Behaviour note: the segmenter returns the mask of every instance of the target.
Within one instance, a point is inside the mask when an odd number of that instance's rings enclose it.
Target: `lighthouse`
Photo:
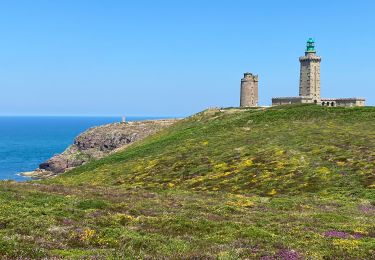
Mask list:
[[[300,64],[300,71],[299,94],[300,97],[307,97],[311,98],[314,103],[319,103],[321,99],[320,94],[320,67],[321,57],[316,55],[315,47],[315,43],[313,39],[309,38],[307,42],[305,54],[306,55],[299,58]]]

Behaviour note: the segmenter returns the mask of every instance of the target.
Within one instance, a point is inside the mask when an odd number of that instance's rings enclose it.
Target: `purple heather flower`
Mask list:
[[[261,257],[261,260],[274,260],[278,259],[287,260],[297,260],[302,259],[302,258],[299,253],[294,250],[284,249],[280,249],[275,255],[271,256],[265,256]]]
[[[353,234],[353,237],[356,239],[360,239],[364,236],[362,235],[364,234],[358,233],[357,232]]]
[[[348,233],[341,231],[336,231],[332,230],[330,231],[326,231],[324,234],[325,237],[330,237],[346,239],[352,238],[357,239],[361,239],[363,236],[363,234],[356,232],[351,235]]]
[[[362,204],[358,206],[358,209],[363,212],[366,213],[371,213],[375,212],[375,207],[370,204]]]
[[[339,231],[332,230],[330,231],[326,231],[324,234],[325,237],[329,237],[342,238],[350,238],[350,234],[346,233],[347,232]]]
[[[296,260],[301,259],[301,256],[295,250],[281,249],[277,254],[278,257],[284,260]]]

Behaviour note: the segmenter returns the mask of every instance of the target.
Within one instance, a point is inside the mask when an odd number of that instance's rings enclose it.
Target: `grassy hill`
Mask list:
[[[289,259],[311,258],[316,259],[367,259],[375,257],[375,108],[329,108],[306,105],[296,106],[282,106],[273,108],[208,110],[183,120],[163,131],[131,146],[126,150],[90,163],[52,179],[26,183],[0,182],[0,254],[9,258],[23,256],[39,257],[94,258],[214,258],[229,259],[244,258]]]

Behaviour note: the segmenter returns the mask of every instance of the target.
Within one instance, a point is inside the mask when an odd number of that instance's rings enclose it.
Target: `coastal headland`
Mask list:
[[[76,137],[73,144],[66,149],[63,153],[55,155],[47,161],[40,164],[39,168],[34,171],[21,173],[22,176],[36,178],[42,178],[51,177],[82,165],[90,161],[102,158],[114,152],[124,149],[135,142],[141,140],[150,135],[154,134],[163,129],[178,121],[178,119],[160,119],[158,120],[132,121],[124,123],[115,123],[91,128]]]

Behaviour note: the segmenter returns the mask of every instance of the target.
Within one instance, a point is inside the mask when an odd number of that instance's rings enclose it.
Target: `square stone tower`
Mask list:
[[[254,75],[251,73],[246,72],[248,73],[244,73],[244,78],[241,79],[241,85],[240,102],[240,106],[243,107],[257,107],[258,105],[258,75]]]
[[[320,96],[320,67],[321,57],[316,55],[314,39],[310,38],[307,42],[307,46],[305,56],[300,57],[299,60],[301,65],[300,68],[300,77],[299,92],[299,96],[312,98],[312,102],[316,103],[320,102],[321,97]]]

